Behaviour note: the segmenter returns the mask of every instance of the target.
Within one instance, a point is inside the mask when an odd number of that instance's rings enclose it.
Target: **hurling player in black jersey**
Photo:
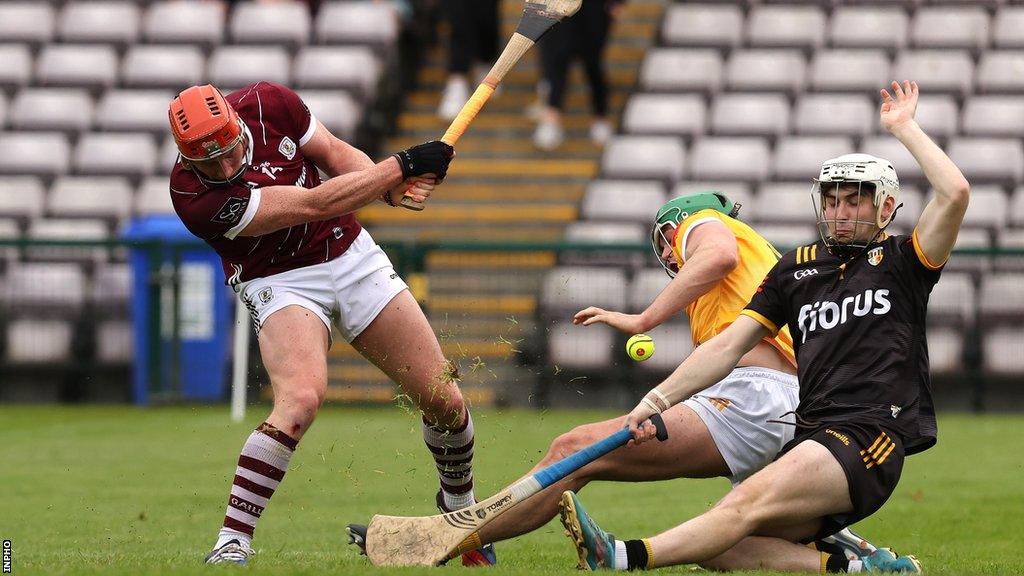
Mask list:
[[[673,374],[651,391],[627,418],[638,444],[655,436],[647,417],[685,399],[725,377],[745,352],[787,323],[794,341],[800,388],[796,433],[774,462],[744,481],[708,512],[647,540],[613,540],[583,511],[576,494],[564,493],[562,519],[575,541],[582,564],[611,548],[627,555],[629,568],[695,563],[729,556],[731,566],[753,558],[769,537],[797,543],[813,541],[867,517],[879,509],[896,487],[906,455],[922,451],[935,444],[936,426],[929,382],[925,324],[928,296],[952,250],[969,201],[969,184],[958,168],[914,120],[919,86],[909,81],[881,91],[880,123],[911,152],[935,191],[910,236],[889,236],[885,230],[898,208],[899,184],[891,162],[856,153],[825,162],[812,192],[822,240],[787,253],[768,274],[741,316],[719,335],[697,348]],[[921,571],[917,560],[881,550],[853,562],[839,555],[822,558],[822,571]]]

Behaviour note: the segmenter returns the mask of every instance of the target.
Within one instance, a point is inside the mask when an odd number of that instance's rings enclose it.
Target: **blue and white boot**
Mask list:
[[[880,548],[867,556],[862,558],[864,572],[883,573],[905,573],[918,574],[922,573],[922,568],[920,563],[913,555],[899,556],[887,548]]]
[[[559,508],[561,521],[566,530],[566,535],[573,541],[578,557],[577,568],[581,570],[612,570],[615,566],[615,539],[613,535],[606,532],[598,526],[594,520],[587,514],[576,494],[571,491],[565,491],[562,496]]]

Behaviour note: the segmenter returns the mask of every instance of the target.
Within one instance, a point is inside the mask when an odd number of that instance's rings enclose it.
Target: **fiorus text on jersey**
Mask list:
[[[846,323],[850,317],[863,317],[869,314],[883,315],[891,311],[891,304],[888,298],[889,294],[889,289],[867,289],[864,293],[853,296],[848,296],[838,303],[830,301],[818,301],[811,304],[806,304],[801,307],[798,314],[798,328],[802,334],[802,343],[806,341],[807,333],[818,329],[829,330],[839,325]]]

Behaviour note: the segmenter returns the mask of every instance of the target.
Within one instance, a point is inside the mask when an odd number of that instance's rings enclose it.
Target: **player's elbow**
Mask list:
[[[966,211],[970,200],[970,185],[966,178],[960,178],[960,181],[955,184],[951,189],[950,195],[950,202],[957,208],[963,211]]]
[[[734,243],[730,245],[715,244],[713,254],[714,254],[712,262],[715,270],[720,277],[724,277],[735,269],[739,263],[738,248]]]

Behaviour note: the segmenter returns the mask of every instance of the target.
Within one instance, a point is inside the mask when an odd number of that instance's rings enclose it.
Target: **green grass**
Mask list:
[[[221,522],[235,460],[242,441],[266,410],[258,406],[244,425],[230,425],[224,408],[10,407],[0,408],[0,538],[13,540],[14,574],[204,574],[223,570],[199,565]],[[366,520],[375,512],[409,515],[431,514],[436,478],[419,436],[418,419],[397,409],[330,409],[324,410],[294,458],[287,477],[261,521],[255,545],[259,552],[247,571],[253,574],[297,574],[434,573],[438,570],[376,570],[344,544],[343,527],[347,522]],[[1024,450],[1018,445],[1024,417],[943,415],[938,447],[908,460],[899,489],[880,513],[857,526],[870,539],[919,556],[929,574],[1024,574],[1021,544],[1024,531]],[[701,512],[728,490],[726,480],[685,480],[648,484],[595,484],[585,491],[588,508],[619,535],[647,536]],[[477,494],[487,495],[527,470],[557,434],[578,423],[613,415],[606,412],[477,412]],[[534,533],[499,545],[500,566],[494,574],[572,574],[575,556],[556,521]],[[687,566],[661,572],[688,573]]]

